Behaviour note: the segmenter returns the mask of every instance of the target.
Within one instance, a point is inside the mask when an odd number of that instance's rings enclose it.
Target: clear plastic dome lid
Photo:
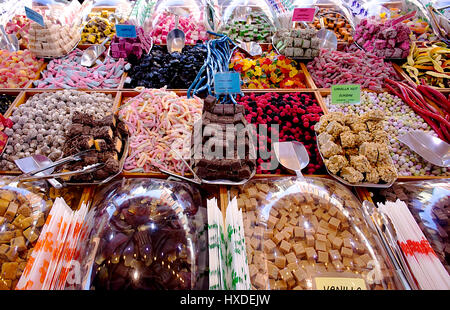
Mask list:
[[[254,289],[400,289],[403,287],[395,272],[392,264],[374,228],[361,211],[361,204],[353,194],[344,186],[332,180],[315,178],[307,178],[300,180],[293,178],[253,180],[241,188],[232,190],[237,197],[238,207],[243,210],[245,239],[251,282]]]
[[[95,258],[86,272],[92,276],[84,286],[101,290],[134,289],[197,289],[207,287],[207,279],[202,278],[207,264],[207,234],[204,224],[206,220],[206,210],[202,205],[201,198],[197,190],[184,183],[149,179],[129,179],[115,182],[105,187],[95,195],[93,202],[95,213],[93,219],[94,223],[88,239],[86,258]],[[89,261],[82,265],[89,265]]]

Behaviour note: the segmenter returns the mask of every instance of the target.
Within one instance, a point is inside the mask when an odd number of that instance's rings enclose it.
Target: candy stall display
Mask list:
[[[176,52],[171,54],[167,52],[167,46],[154,46],[150,53],[137,60],[130,60],[131,68],[128,72],[128,77],[125,83],[125,88],[134,88],[140,86],[148,88],[160,88],[166,86],[170,89],[186,89],[191,85],[205,61],[207,54],[206,46],[201,43],[196,45],[186,46],[181,53]]]
[[[417,115],[411,107],[403,102],[399,97],[386,92],[377,93],[373,92],[361,91],[361,105],[356,105],[344,104],[334,105],[330,103],[330,96],[325,98],[328,109],[332,112],[354,113],[358,115],[368,112],[384,112],[385,116],[387,122],[381,128],[388,136],[390,155],[398,172],[399,176],[443,176],[448,177],[450,174],[447,168],[434,166],[415,153],[397,139],[398,136],[414,130],[423,130],[437,136],[437,135],[421,116]]]
[[[245,107],[245,118],[251,124],[259,126],[258,133],[257,149],[258,159],[257,173],[262,174],[274,173],[279,174],[282,172],[282,167],[278,163],[272,150],[269,149],[271,145],[272,139],[279,139],[279,141],[300,141],[305,147],[310,158],[310,162],[304,171],[308,174],[320,174],[323,170],[323,163],[317,148],[316,139],[314,132],[314,126],[319,120],[323,112],[320,106],[312,93],[268,93],[264,94],[253,93],[238,97],[237,102]],[[272,152],[267,156],[262,156],[268,152]],[[275,167],[270,167],[275,162]]]
[[[118,88],[125,70],[131,66],[122,59],[116,60],[110,56],[106,56],[101,60],[97,60],[97,65],[90,68],[82,66],[81,63],[83,52],[82,50],[76,49],[67,55],[61,58],[51,60],[48,64],[46,68],[41,74],[41,79],[32,82],[36,88],[45,88],[70,89],[74,88],[89,89],[111,89]]]
[[[0,88],[24,88],[29,81],[39,78],[39,73],[44,63],[42,60],[36,58],[34,54],[30,50],[11,52],[4,50],[0,50]]]
[[[303,73],[299,63],[283,55],[280,55],[273,51],[269,52],[263,52],[262,56],[248,57],[241,51],[236,51],[231,59],[230,69],[240,73],[244,88],[253,89],[286,88],[306,88],[306,81],[305,74]]]

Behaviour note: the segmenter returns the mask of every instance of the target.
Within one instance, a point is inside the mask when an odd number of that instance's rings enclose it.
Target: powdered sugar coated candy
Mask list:
[[[189,99],[177,96],[175,92],[159,89],[146,89],[137,96],[127,100],[119,112],[119,116],[127,125],[130,135],[129,141],[130,145],[129,155],[125,162],[124,169],[130,171],[139,171],[150,172],[162,168],[178,173],[185,174],[185,165],[171,149],[176,150],[185,160],[189,158],[190,154],[191,133],[195,122],[201,117],[203,102],[198,98]]]
[[[31,52],[27,50],[23,51],[10,52],[6,50],[0,50],[0,88],[22,88],[27,84],[29,80],[32,80],[38,77],[38,72],[44,62],[41,60],[37,60]]]

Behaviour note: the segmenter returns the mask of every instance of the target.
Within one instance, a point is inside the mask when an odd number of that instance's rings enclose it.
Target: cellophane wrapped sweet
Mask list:
[[[92,227],[85,247],[87,252],[82,255],[81,262],[83,278],[82,287],[87,289],[106,290],[123,290],[128,289],[141,290],[208,289],[208,279],[205,275],[208,257],[207,246],[206,209],[202,204],[199,192],[185,183],[148,179],[125,179],[103,187],[95,196],[93,202],[94,213]]]
[[[243,210],[245,239],[252,289],[294,289],[298,290],[313,289],[402,289],[402,285],[393,272],[392,264],[375,232],[367,222],[361,210],[361,205],[355,196],[344,186],[334,181],[326,179],[308,178],[301,180],[294,178],[252,180],[243,187],[231,189],[231,197],[237,196],[238,206]]]

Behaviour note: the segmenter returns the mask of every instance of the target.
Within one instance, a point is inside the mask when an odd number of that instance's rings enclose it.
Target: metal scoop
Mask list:
[[[92,46],[88,48],[83,52],[81,60],[81,65],[86,67],[90,67],[93,65],[100,55],[102,55],[105,51],[106,50],[105,45],[110,39],[110,37],[108,37],[100,44]]]
[[[442,140],[426,132],[419,130],[414,130],[416,131],[409,132],[397,138],[412,150],[429,162],[437,166],[444,167],[450,167],[450,145]]]
[[[324,17],[320,17],[319,19],[321,27],[321,29],[317,32],[316,36],[320,39],[320,43],[319,47],[324,49],[336,51],[338,42],[336,34],[332,31],[325,28],[323,18]]]
[[[302,143],[295,141],[291,141],[287,142],[277,142],[273,143],[275,154],[280,164],[287,168],[296,172],[298,178],[302,179],[304,178],[301,172],[302,169],[306,167],[309,163],[309,157],[306,149]]]
[[[3,25],[0,25],[0,29],[2,33],[3,37],[5,41],[6,47],[10,52],[17,51],[19,50],[19,42],[16,36],[17,35],[12,34],[8,35],[5,30]]]
[[[15,164],[18,166],[21,171],[27,174],[42,168],[49,166],[54,163],[50,159],[45,156],[41,155],[32,155],[34,156],[27,157],[20,159],[15,160]],[[58,189],[63,187],[61,183],[54,179],[49,179],[48,182],[54,187]],[[54,170],[54,168],[50,168],[44,171],[36,173],[37,176],[43,176],[51,174]]]
[[[167,38],[167,44],[168,52],[171,54],[178,51],[180,54],[185,45],[185,34],[183,30],[178,29],[179,20],[179,16],[175,14],[175,28],[168,33]]]

